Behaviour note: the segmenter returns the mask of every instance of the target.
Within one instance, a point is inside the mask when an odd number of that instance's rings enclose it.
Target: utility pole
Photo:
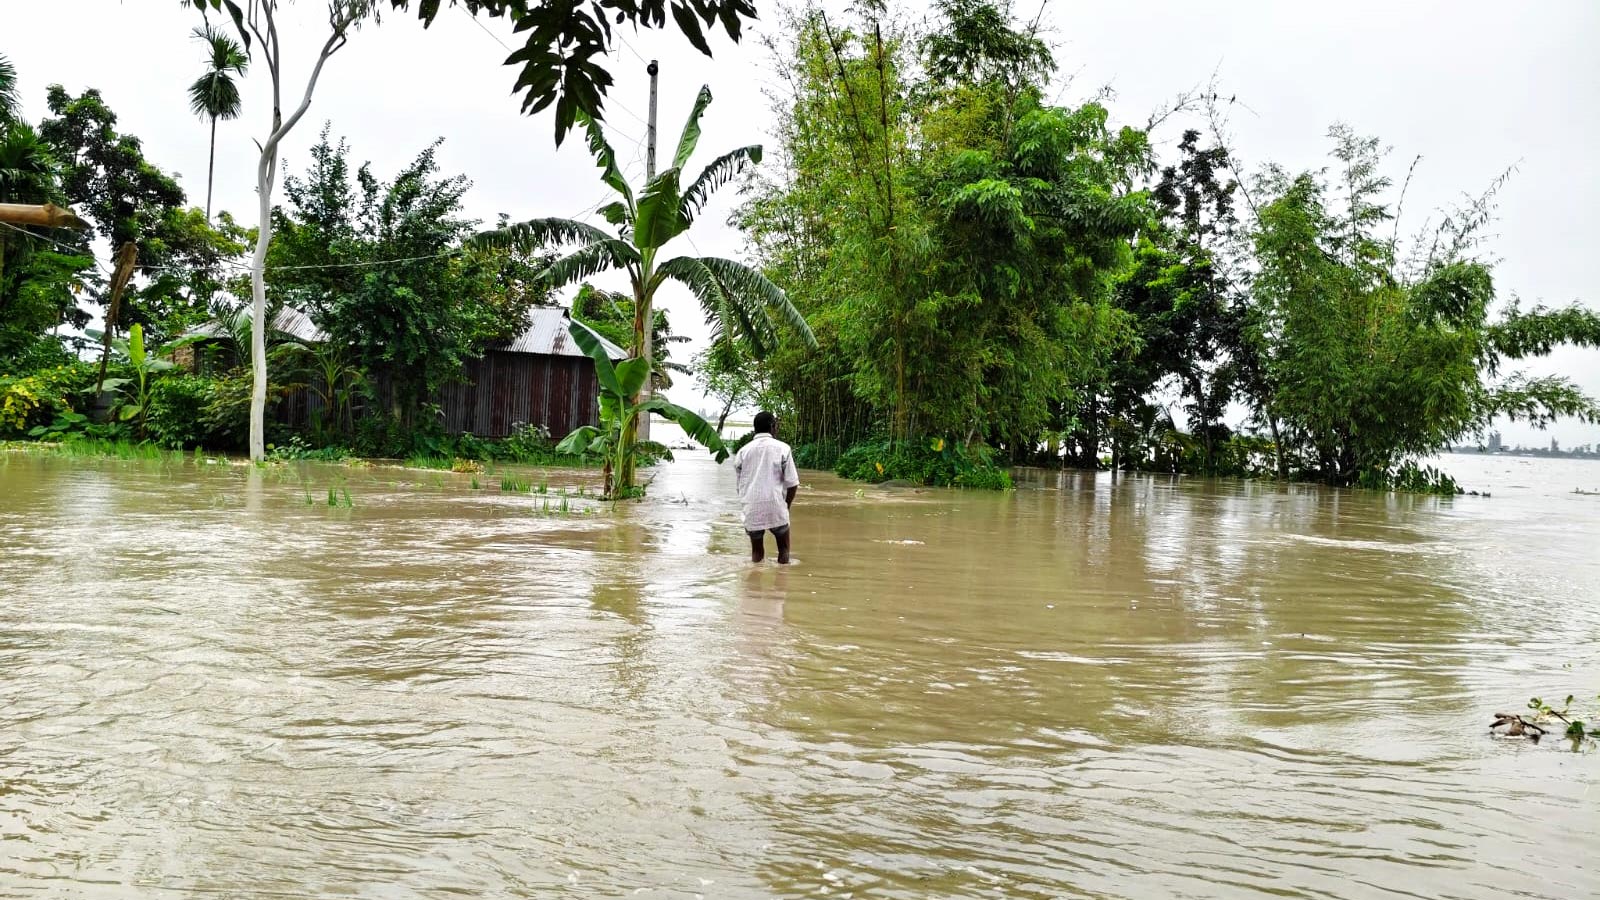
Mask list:
[[[651,60],[646,67],[650,82],[646,144],[646,185],[656,176],[657,112],[657,89],[659,66],[657,60]],[[641,390],[640,401],[649,400],[653,394],[654,363],[653,356],[653,337],[654,309],[644,309],[643,357],[647,363],[649,373]],[[650,440],[651,413],[646,412],[639,418],[638,437],[642,440]]]

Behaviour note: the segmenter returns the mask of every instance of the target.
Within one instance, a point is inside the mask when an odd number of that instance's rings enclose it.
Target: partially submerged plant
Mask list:
[[[605,496],[613,500],[642,495],[643,489],[632,484],[632,474],[642,453],[653,453],[671,460],[670,450],[657,442],[632,440],[638,419],[651,412],[678,424],[688,437],[709,449],[719,463],[727,459],[729,452],[714,429],[696,413],[657,397],[634,403],[649,375],[650,365],[644,358],[633,358],[614,365],[597,337],[581,324],[573,323],[569,330],[575,342],[593,361],[599,385],[601,426],[582,426],[567,435],[556,447],[557,452],[573,454],[595,454],[604,458]]]

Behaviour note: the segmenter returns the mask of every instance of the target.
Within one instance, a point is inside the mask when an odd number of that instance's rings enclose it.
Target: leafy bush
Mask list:
[[[207,412],[214,398],[216,380],[197,375],[175,374],[154,380],[149,390],[150,398],[145,423],[148,436],[162,446],[177,448],[200,446],[214,446],[207,417]]]
[[[248,437],[250,397],[252,388],[252,376],[247,369],[237,369],[227,375],[213,379],[208,397],[201,417],[208,448],[222,450],[244,448]]]
[[[345,449],[337,446],[313,447],[299,434],[290,434],[281,442],[269,443],[267,455],[269,459],[282,461],[293,460],[313,460],[337,462],[349,457],[349,452]]]
[[[26,344],[1,364],[4,372],[17,376],[33,374],[49,369],[81,364],[80,359],[57,338],[50,335],[42,335]]]
[[[1012,489],[1010,474],[993,463],[993,449],[980,445],[962,447],[939,437],[893,444],[887,441],[872,441],[856,444],[840,455],[834,468],[837,474],[855,480],[878,482],[894,479],[929,485],[1001,490]]]
[[[396,418],[386,415],[367,415],[358,417],[353,438],[353,448],[359,456],[387,458],[403,458],[412,454],[415,441],[410,431]]]
[[[1457,482],[1450,476],[1432,466],[1419,466],[1413,461],[1408,460],[1389,470],[1369,470],[1361,473],[1357,482],[1359,486],[1367,489],[1453,496],[1464,492]]]
[[[795,464],[798,468],[817,469],[834,469],[844,450],[836,441],[821,441],[806,444],[797,445],[792,448]],[[740,447],[750,438],[741,438]]]
[[[523,461],[553,451],[554,443],[548,427],[541,425],[537,426],[519,422],[513,425],[512,433],[504,440],[502,445],[509,458],[516,461]]]
[[[20,436],[37,427],[47,427],[64,413],[75,412],[81,395],[92,389],[95,372],[88,363],[72,362],[22,376],[0,375],[0,436]]]

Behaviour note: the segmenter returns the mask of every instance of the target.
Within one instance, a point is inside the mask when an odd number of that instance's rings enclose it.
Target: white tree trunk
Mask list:
[[[251,271],[252,301],[251,362],[253,376],[250,411],[249,452],[251,461],[264,460],[264,408],[267,384],[267,364],[265,350],[265,313],[266,305],[264,275],[266,259],[272,235],[271,213],[271,198],[275,173],[276,142],[269,141],[263,150],[258,166],[259,225]]]
[[[275,182],[278,146],[307,112],[325,62],[346,43],[348,30],[365,10],[364,5],[353,8],[330,0],[330,24],[332,31],[321,51],[306,84],[302,99],[297,109],[285,120],[281,112],[281,58],[274,18],[275,2],[265,2],[256,7],[266,25],[266,36],[256,29],[256,35],[263,46],[273,90],[273,126],[271,134],[262,146],[258,169],[259,226],[251,272],[252,308],[251,362],[253,375],[250,411],[249,451],[251,460],[259,462],[265,458],[264,415],[267,381],[265,338],[267,329],[264,274],[266,258],[272,234],[271,197]]]

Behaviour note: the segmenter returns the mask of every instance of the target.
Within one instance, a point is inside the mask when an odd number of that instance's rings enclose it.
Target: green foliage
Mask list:
[[[937,437],[912,441],[894,442],[879,440],[858,443],[840,454],[833,469],[842,477],[875,483],[891,480],[901,480],[924,485],[963,487],[996,490],[1010,490],[1013,485],[1009,474],[993,462],[993,449],[979,445],[965,447]]]
[[[148,410],[145,420],[146,434],[157,444],[170,448],[199,447],[221,448],[230,443],[226,434],[214,433],[211,427],[213,421],[212,410],[217,398],[217,379],[178,373],[164,376],[154,381],[148,393]]]
[[[652,413],[679,425],[688,437],[710,450],[719,464],[729,456],[728,451],[715,430],[695,413],[658,397],[641,401],[636,398],[649,373],[646,361],[636,357],[614,365],[597,337],[580,323],[573,323],[568,330],[574,341],[593,361],[600,391],[601,427],[581,426],[565,437],[555,448],[560,454],[594,455],[604,459],[607,496],[614,500],[642,496],[643,491],[633,484],[633,472],[646,456],[670,458],[670,453],[661,445],[635,440],[634,429],[639,416]]]
[[[460,253],[461,242],[478,223],[460,217],[462,197],[471,184],[464,176],[440,177],[433,143],[390,181],[380,181],[365,164],[352,173],[346,143],[331,143],[326,128],[304,175],[284,178],[288,205],[274,210],[276,239],[269,253],[269,281],[292,305],[308,312],[327,335],[326,348],[307,351],[307,362],[329,393],[330,425],[342,432],[350,427],[352,395],[365,375],[385,383],[391,412],[406,423],[415,419],[426,399],[461,372],[464,361],[491,344],[514,336],[526,327],[530,307],[548,302],[548,292],[535,277],[549,260],[513,249],[482,248]]]
[[[250,60],[240,45],[228,35],[207,23],[204,27],[194,29],[193,34],[206,48],[206,70],[188,89],[190,109],[197,116],[213,120],[232,120],[241,113],[242,103],[237,84],[232,76],[245,74]]]
[[[59,365],[24,375],[0,374],[0,437],[18,437],[29,433],[34,429],[46,429],[61,416],[76,412],[82,404],[80,398],[93,387],[94,371],[87,363],[74,362]]]
[[[713,190],[761,159],[760,147],[743,147],[710,163],[685,192],[680,187],[681,169],[698,145],[699,119],[712,100],[709,89],[703,86],[681,134],[673,166],[658,174],[636,194],[617,168],[615,152],[597,121],[583,118],[590,151],[602,172],[602,180],[620,199],[602,209],[607,221],[618,229],[618,237],[585,223],[555,218],[539,218],[482,233],[474,239],[475,246],[530,250],[575,247],[545,268],[541,280],[553,291],[611,269],[626,271],[632,288],[632,328],[627,340],[615,341],[636,356],[645,357],[647,327],[655,328],[654,296],[665,280],[684,284],[699,301],[716,341],[744,340],[759,357],[776,343],[779,322],[794,331],[808,346],[816,344],[810,328],[785,294],[760,273],[736,261],[719,258],[681,256],[660,261],[658,255],[665,246],[686,232]],[[591,289],[579,300],[602,301],[620,313],[622,297]],[[589,307],[590,317],[605,318],[602,311]]]
[[[1453,496],[1465,492],[1452,477],[1432,466],[1420,466],[1412,460],[1405,460],[1390,470],[1371,470],[1360,473],[1356,481],[1356,485],[1368,489]]]
[[[641,400],[641,389],[652,385],[661,369],[648,339],[656,326],[653,297],[664,282],[672,279],[689,288],[700,304],[718,342],[742,341],[759,357],[775,344],[780,324],[797,334],[806,346],[815,346],[815,338],[807,322],[782,291],[759,272],[731,259],[680,256],[662,261],[657,258],[665,246],[686,232],[711,191],[760,158],[760,148],[742,148],[711,163],[685,193],[679,185],[683,167],[698,145],[701,116],[711,101],[710,89],[703,87],[682,130],[672,166],[654,177],[636,194],[617,169],[616,156],[597,121],[580,116],[603,182],[620,198],[603,209],[605,219],[619,231],[616,238],[596,227],[567,219],[541,218],[499,228],[474,237],[474,246],[531,250],[576,246],[544,270],[542,280],[552,291],[612,268],[627,272],[632,289],[632,330],[625,344],[635,359],[621,365],[629,368],[632,389],[621,394],[622,408],[614,410],[602,396],[602,421],[622,423],[619,433],[571,434],[561,445],[572,452],[591,452],[611,458],[615,466],[607,479],[613,496],[631,488],[637,456],[637,415],[654,412],[685,425],[693,414],[669,404]],[[621,315],[619,298],[590,289],[580,295],[580,302],[604,301]],[[616,375],[609,359],[592,354],[605,391]],[[592,343],[591,334],[579,324],[572,331]],[[709,442],[691,434],[707,446],[721,446],[713,431]]]
[[[630,0],[596,5],[528,3],[523,0],[459,0],[470,13],[509,18],[515,33],[524,36],[524,45],[514,51],[504,62],[522,68],[513,90],[524,94],[522,109],[533,115],[553,106],[556,141],[559,145],[572,125],[601,117],[604,95],[614,79],[599,61],[612,56],[612,24],[649,28],[664,28],[669,7],[674,25],[697,50],[711,56],[705,29],[721,28],[734,42],[740,39],[744,21],[756,18],[754,0],[673,0]],[[415,5],[422,22],[430,24],[445,5],[437,0],[421,0]],[[237,8],[237,0],[187,0],[201,6]],[[393,9],[409,10],[411,0],[389,0]]]
[[[1576,697],[1572,695],[1568,695],[1559,709],[1537,697],[1530,699],[1527,707],[1534,711],[1536,723],[1553,719],[1559,720],[1565,726],[1564,735],[1572,741],[1572,749],[1576,751],[1586,745],[1600,744],[1600,728],[1574,716],[1578,715],[1571,709]],[[1595,719],[1600,721],[1600,710],[1596,711]],[[1600,694],[1594,699],[1600,702]]]
[[[1382,153],[1375,141],[1336,127],[1332,133],[1338,185],[1317,175],[1268,170],[1257,189],[1264,201],[1251,243],[1260,271],[1253,286],[1271,390],[1261,408],[1285,426],[1285,440],[1304,449],[1316,478],[1334,484],[1399,484],[1448,493],[1455,485],[1416,468],[1411,460],[1435,453],[1503,416],[1542,425],[1564,415],[1593,420],[1599,412],[1594,402],[1561,378],[1531,379],[1515,372],[1498,382],[1490,380],[1506,359],[1541,353],[1562,342],[1593,344],[1600,335],[1600,318],[1581,310],[1517,312],[1498,322],[1489,317],[1495,296],[1489,264],[1469,254],[1488,199],[1448,218],[1424,256],[1403,261],[1385,196],[1392,183],[1381,173]]]
[[[778,406],[787,408],[800,443],[850,443],[877,431],[905,441],[929,431],[989,442],[1020,458],[1031,453],[1043,431],[1059,429],[1114,356],[1134,343],[1130,318],[1110,304],[1113,276],[1127,264],[1129,241],[1146,221],[1147,197],[1129,187],[1148,164],[1149,147],[1142,132],[1112,127],[1104,106],[1057,107],[1045,103],[1040,90],[1051,60],[1041,45],[990,3],[942,4],[943,24],[920,42],[888,22],[868,19],[857,29],[836,29],[817,11],[793,21],[794,41],[780,54],[783,82],[793,87],[778,108],[783,173],[759,186],[740,214],[768,277],[787,292],[815,330],[823,352],[808,356],[780,349],[765,366]]]

